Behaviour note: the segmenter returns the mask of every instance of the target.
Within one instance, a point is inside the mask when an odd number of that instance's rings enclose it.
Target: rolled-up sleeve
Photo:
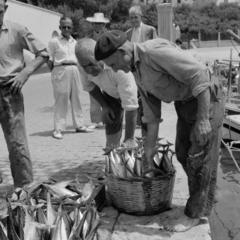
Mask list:
[[[82,67],[78,64],[78,68],[80,73],[80,77],[82,84],[83,90],[89,92],[90,92],[95,88],[96,84],[88,79],[88,75],[87,74]]]
[[[157,44],[150,50],[149,57],[149,64],[155,71],[159,71],[170,75],[179,81],[185,84],[189,85],[192,91],[192,95],[196,97],[199,94],[207,88],[211,86],[210,79],[209,71],[207,67],[185,51],[184,51],[173,46],[168,44]]]
[[[23,45],[24,49],[25,49],[31,52],[37,56],[35,57],[40,56],[45,57],[49,57],[49,55],[46,49],[46,46],[31,33],[27,28],[23,27],[21,30],[22,40]]]
[[[136,110],[138,107],[137,90],[137,86],[133,75],[131,72],[127,73],[126,73],[122,71],[118,71],[118,72],[114,74],[115,81],[117,84],[118,91],[120,96],[122,107],[127,111],[129,111]]]

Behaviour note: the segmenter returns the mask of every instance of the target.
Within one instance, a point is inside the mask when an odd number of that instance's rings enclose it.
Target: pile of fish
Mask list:
[[[96,239],[96,231],[100,223],[100,218],[95,206],[94,202],[89,203],[88,201],[95,189],[96,188],[91,179],[89,182],[84,185],[81,190],[80,185],[71,181],[66,181],[52,184],[35,182],[27,189],[16,189],[11,198],[6,197],[6,211],[4,215],[1,212],[0,231],[0,239],[3,240],[91,240]]]
[[[105,168],[106,174],[110,174],[115,177],[120,179],[133,180],[139,178],[146,177],[144,169],[148,169],[146,165],[146,161],[144,161],[144,142],[145,142],[144,138],[137,138],[137,142],[138,146],[131,149],[123,147],[114,148],[110,148],[104,149],[105,153],[106,170]],[[156,171],[158,176],[160,175],[164,175],[172,173],[175,171],[172,163],[172,159],[174,152],[170,148],[173,144],[169,143],[167,140],[165,144],[159,143],[163,138],[158,138],[156,145],[157,150],[156,154],[152,160],[153,161],[153,165]]]

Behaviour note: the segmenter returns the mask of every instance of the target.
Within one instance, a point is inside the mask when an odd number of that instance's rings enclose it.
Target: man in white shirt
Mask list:
[[[67,116],[68,106],[68,102],[70,99],[72,113],[73,125],[77,132],[93,132],[93,130],[89,129],[83,125],[82,113],[82,109],[80,99],[80,88],[81,84],[79,71],[77,65],[77,60],[75,54],[75,50],[76,40],[73,39],[71,35],[73,26],[71,18],[63,17],[60,20],[60,27],[61,32],[60,36],[53,38],[49,43],[49,50],[50,58],[48,62],[48,66],[52,74],[52,81],[54,93],[55,102],[54,109],[54,126],[53,137],[57,139],[62,139],[63,137],[61,131],[65,129]]]
[[[124,111],[125,109],[125,137],[123,142],[127,147],[135,146],[134,139],[138,104],[137,95],[137,87],[132,73],[125,73],[122,71],[115,72],[110,68],[106,66],[103,62],[97,62],[94,57],[94,50],[96,43],[94,40],[86,38],[84,39],[80,39],[77,44],[75,49],[75,53],[79,63],[81,65],[80,70],[82,74],[81,78],[83,87],[84,90],[89,92],[91,96],[95,98],[102,107],[102,120],[105,125],[107,142],[106,143],[106,147],[119,146],[122,133],[122,126]]]
[[[149,25],[144,24],[141,20],[142,18],[142,12],[140,6],[134,6],[129,9],[129,15],[130,21],[133,27],[126,31],[128,41],[135,43],[141,43],[158,37],[157,33],[155,28]],[[139,105],[137,121],[137,125],[141,126],[142,130],[142,136],[146,136],[147,129],[147,125],[146,124],[142,122],[143,110],[141,99],[139,94]]]

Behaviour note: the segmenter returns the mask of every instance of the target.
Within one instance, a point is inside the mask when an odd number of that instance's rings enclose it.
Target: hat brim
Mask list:
[[[106,18],[100,19],[95,18],[91,17],[87,17],[86,20],[86,21],[90,22],[103,23],[109,23],[110,21],[110,20]]]

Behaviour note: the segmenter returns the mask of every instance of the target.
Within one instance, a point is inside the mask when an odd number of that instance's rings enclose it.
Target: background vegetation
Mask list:
[[[236,3],[224,3],[217,6],[215,3],[211,3],[202,6],[195,4],[191,5],[183,4],[178,7],[174,8],[173,22],[180,27],[183,36],[190,35],[197,36],[198,32],[201,32],[202,40],[217,39],[217,32],[226,33],[226,29],[232,29],[235,33],[240,27],[240,6]],[[61,13],[72,18],[74,23],[74,31],[78,33],[82,37],[88,34],[91,29],[91,24],[84,20],[85,18],[91,16],[96,12],[103,12],[106,17],[110,19],[110,23],[106,27],[109,29],[120,29],[124,31],[131,27],[128,17],[128,10],[133,4],[133,0],[18,0],[20,1]],[[157,9],[155,4],[149,5],[141,5],[143,12],[143,20],[144,22],[157,28]]]

